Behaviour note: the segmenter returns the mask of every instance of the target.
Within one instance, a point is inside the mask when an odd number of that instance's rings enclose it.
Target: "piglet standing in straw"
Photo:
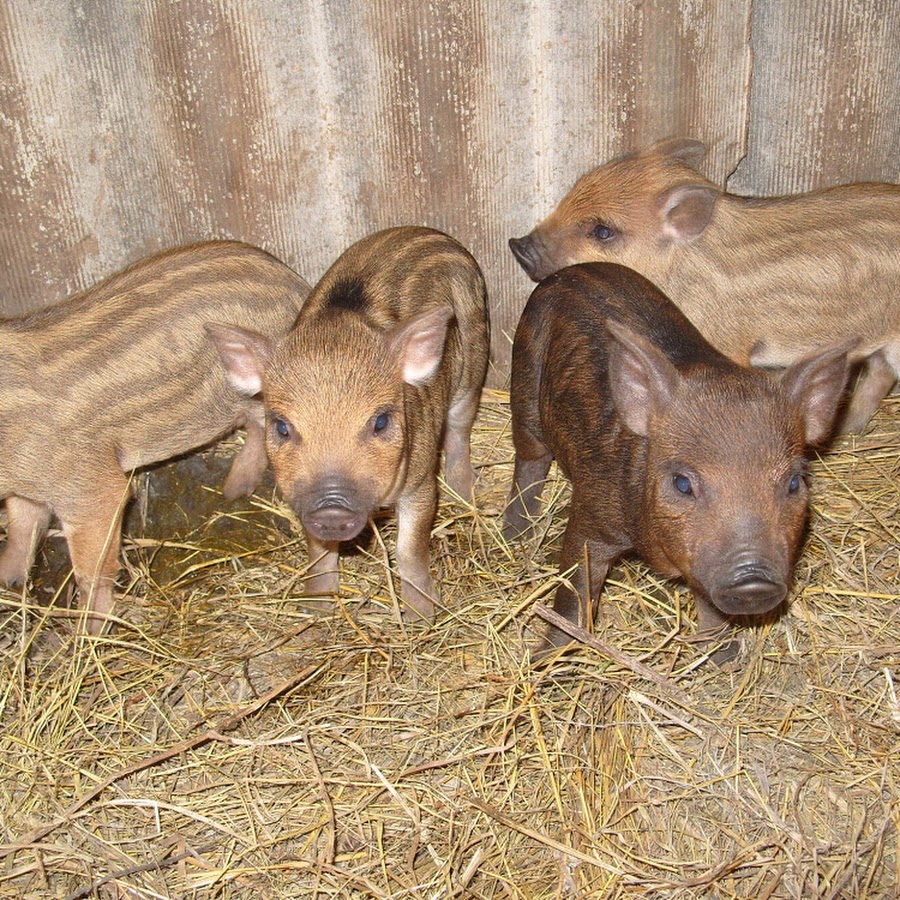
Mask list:
[[[608,162],[581,177],[554,211],[527,236],[510,240],[510,248],[528,275],[536,281],[569,264],[605,260],[632,267],[659,287],[716,348],[741,364],[780,369],[850,334],[861,338],[850,359],[860,370],[852,398],[839,423],[842,431],[861,431],[900,375],[900,184],[849,184],[788,197],[746,198],[724,192],[693,168],[705,152],[704,144],[690,140],[670,140]]]
[[[505,536],[511,540],[527,532],[540,513],[540,491],[554,458],[572,484],[571,508],[562,546],[561,572],[574,574],[556,590],[554,610],[579,626],[588,625],[611,563],[633,550],[664,576],[683,578],[694,591],[701,637],[727,641],[713,656],[720,663],[737,653],[737,642],[727,640],[733,622],[769,611],[784,601],[803,532],[808,503],[805,448],[827,439],[847,375],[848,341],[791,364],[778,380],[759,370],[739,366],[710,346],[680,311],[658,289],[634,271],[615,264],[591,263],[565,268],[544,280],[532,293],[517,327],[513,349],[511,397],[515,468],[505,519]],[[560,629],[550,628],[546,645],[563,644],[569,639]]]
[[[476,261],[456,240],[435,230],[418,227],[400,227],[378,232],[354,244],[335,262],[312,291],[292,332],[276,341],[248,329],[223,324],[209,327],[232,385],[248,397],[260,394],[266,407],[268,454],[280,492],[299,517],[308,543],[310,566],[305,588],[309,594],[333,594],[339,590],[339,544],[356,537],[379,508],[396,505],[398,528],[396,554],[405,616],[431,620],[440,594],[430,574],[430,533],[436,510],[439,455],[443,447],[447,483],[462,499],[470,500],[474,486],[469,443],[488,363],[489,331],[484,280]]]
[[[67,301],[23,317],[0,322],[0,448],[0,497],[5,498],[8,521],[6,543],[0,556],[0,579],[9,584],[23,584],[53,515],[59,517],[69,550],[88,633],[100,633],[112,608],[123,510],[129,495],[129,472],[207,445],[238,427],[246,429],[246,442],[235,459],[223,489],[227,498],[252,492],[266,467],[262,405],[236,394],[226,380],[203,327],[207,322],[224,318],[256,328],[273,338],[289,330],[310,287],[285,265],[260,249],[236,242],[220,241],[185,246],[150,257]]]

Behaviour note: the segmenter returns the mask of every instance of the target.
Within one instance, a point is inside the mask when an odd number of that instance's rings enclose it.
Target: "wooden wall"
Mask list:
[[[155,250],[194,239],[234,237],[264,246],[314,282],[348,244],[375,229],[405,222],[432,225],[457,236],[481,261],[490,287],[495,336],[493,384],[502,384],[507,374],[510,336],[531,286],[507,250],[508,237],[525,233],[553,207],[580,173],[611,156],[670,135],[696,136],[710,144],[707,175],[741,193],[789,192],[858,178],[898,181],[900,4],[886,0],[312,0],[4,0],[0,15],[0,308],[9,315],[56,301]]]

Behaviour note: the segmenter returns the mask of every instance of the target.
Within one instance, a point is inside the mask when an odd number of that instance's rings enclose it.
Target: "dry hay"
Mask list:
[[[511,549],[499,537],[499,514],[512,467],[505,394],[487,394],[473,452],[482,472],[478,509],[443,502],[433,543],[447,610],[431,631],[401,625],[384,566],[394,538],[390,518],[362,551],[344,560],[344,597],[324,611],[297,596],[304,558],[302,543],[272,524],[271,501],[257,500],[246,517],[257,536],[245,553],[217,552],[204,527],[182,545],[177,577],[155,583],[153,546],[127,544],[130,598],[119,605],[124,621],[109,638],[73,641],[43,606],[26,611],[21,594],[2,594],[2,897],[253,898],[866,897],[897,897],[900,754],[900,620],[895,613],[900,567],[900,397],[885,402],[869,435],[843,439],[813,467],[814,512],[789,611],[745,633],[742,664],[731,672],[714,668],[692,642],[694,614],[687,593],[630,561],[613,570],[596,636],[620,652],[618,662],[590,646],[545,667],[532,666],[522,648],[542,622],[533,612],[552,597],[567,488],[559,479],[548,487],[550,510],[536,542]]]

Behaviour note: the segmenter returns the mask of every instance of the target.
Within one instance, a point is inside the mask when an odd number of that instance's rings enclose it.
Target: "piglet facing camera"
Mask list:
[[[54,515],[59,518],[68,545],[88,632],[100,633],[112,608],[123,510],[129,496],[128,475],[132,470],[197,449],[243,426],[247,439],[233,463],[223,489],[228,498],[252,492],[266,467],[262,404],[238,395],[228,383],[205,332],[206,323],[224,318],[258,329],[273,338],[289,330],[309,289],[305,281],[268,253],[242,243],[223,241],[183,246],[146,259],[68,301],[17,319],[0,322],[0,447],[0,496],[5,497],[8,519],[7,540],[0,557],[0,579],[11,585],[25,582],[37,547]]]
[[[633,550],[664,576],[684,578],[696,597],[700,635],[709,640],[726,636],[734,620],[771,611],[786,598],[806,519],[808,505],[805,448],[826,441],[847,378],[847,354],[856,341],[846,341],[792,364],[779,379],[733,362],[710,346],[677,308],[658,289],[634,271],[614,264],[594,263],[568,267],[544,280],[530,295],[514,338],[511,394],[515,471],[505,516],[505,534],[511,539],[525,534],[540,512],[540,491],[553,458],[572,483],[572,501],[562,549],[561,572],[574,568],[571,587],[561,584],[553,601],[557,613],[584,627],[613,561]],[[721,663],[738,652],[736,641],[717,650],[714,658]],[[546,645],[563,644],[569,639],[560,629],[550,629]]]
[[[428,228],[400,227],[378,232],[353,245],[336,261],[312,291],[292,331],[277,342],[248,329],[224,324],[208,327],[233,386],[248,397],[260,394],[266,409],[266,445],[279,490],[303,524],[310,556],[307,594],[330,594],[339,591],[339,543],[356,537],[379,508],[395,505],[398,519],[397,559],[405,617],[431,619],[440,594],[430,574],[430,533],[436,510],[439,454],[443,448],[447,483],[462,498],[471,499],[474,479],[470,456],[470,437],[488,364],[489,330],[484,281],[477,263],[455,239]]]
[[[860,372],[849,403],[838,423],[842,431],[861,431],[900,375],[900,184],[848,184],[788,197],[748,198],[724,192],[693,168],[705,154],[704,144],[693,140],[670,140],[607,162],[581,177],[549,216],[524,237],[510,239],[510,248],[522,267],[535,282],[565,266],[590,261],[616,262],[634,269],[657,285],[685,314],[711,344],[738,363],[780,369],[852,334],[861,338],[850,359]]]

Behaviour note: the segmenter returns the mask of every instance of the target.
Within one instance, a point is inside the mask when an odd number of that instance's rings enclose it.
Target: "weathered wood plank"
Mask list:
[[[694,135],[711,145],[706,172],[721,184],[748,153],[729,185],[744,192],[764,193],[859,177],[897,178],[897,94],[890,49],[900,44],[900,6],[872,0],[784,3],[754,0],[751,49],[751,0],[614,0],[451,0],[437,5],[411,0],[335,3],[324,0],[183,0],[173,4],[144,0],[10,0],[0,8],[0,215],[0,307],[10,314],[54,301],[161,247],[208,237],[234,237],[266,246],[314,282],[348,244],[375,229],[401,223],[428,224],[451,232],[471,248],[486,272],[494,321],[494,385],[506,380],[512,331],[531,286],[507,250],[508,237],[524,233],[549,212],[579,174],[611,156],[668,135]]]
[[[863,180],[897,182],[900,178],[900,80],[897,76],[897,61],[900,44],[900,4],[887,0],[797,0],[788,4],[779,0],[755,0],[753,7],[753,47],[755,59],[747,156],[728,185],[737,193],[757,195],[789,194],[840,183]]]

